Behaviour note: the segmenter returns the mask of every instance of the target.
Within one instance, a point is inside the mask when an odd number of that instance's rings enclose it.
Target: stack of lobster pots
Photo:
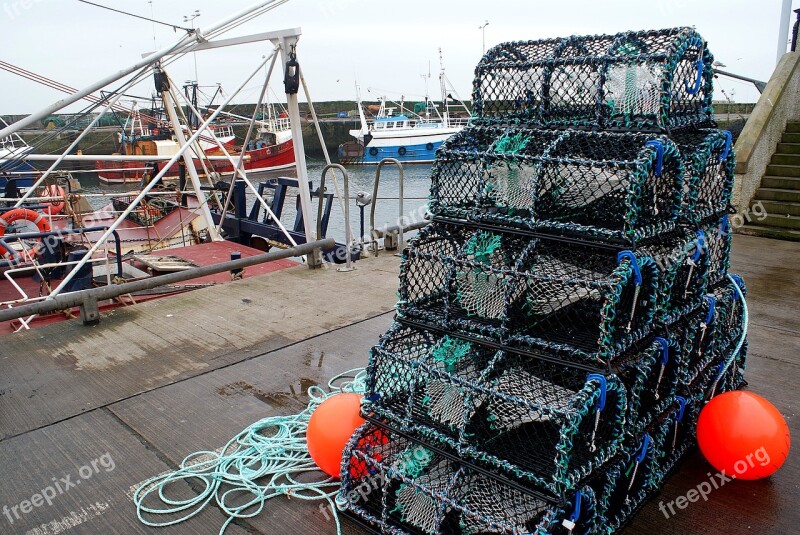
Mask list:
[[[713,56],[693,28],[674,29],[500,44],[487,53],[476,68],[473,124],[448,140],[438,151],[431,178],[431,224],[409,243],[402,259],[396,321],[371,352],[363,414],[368,422],[355,434],[344,453],[338,506],[369,529],[384,533],[500,533],[573,534],[617,532],[658,489],[695,444],[696,419],[705,402],[716,393],[742,387],[746,342],[742,319],[745,289],[741,278],[728,274],[731,239],[728,217],[735,162],[730,133],[716,129],[712,117]]]

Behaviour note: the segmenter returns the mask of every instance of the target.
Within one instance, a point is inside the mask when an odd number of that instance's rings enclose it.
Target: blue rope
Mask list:
[[[742,348],[745,341],[749,324],[749,315],[745,297],[737,280],[737,277],[733,275],[728,275],[728,279],[733,283],[733,286],[742,304],[742,312],[743,320],[741,336],[735,348],[724,364],[717,376],[710,390],[711,394],[716,393],[718,385],[721,379],[726,373],[737,357]]]
[[[334,499],[340,488],[340,481],[323,474],[323,478],[308,482],[297,481],[297,476],[311,471],[322,474],[308,453],[305,435],[310,417],[316,407],[331,396],[341,392],[365,393],[366,387],[366,372],[362,367],[339,374],[328,382],[329,392],[318,386],[309,387],[308,394],[311,399],[305,410],[295,415],[264,418],[245,429],[228,442],[220,451],[200,451],[185,457],[177,470],[155,476],[142,483],[133,495],[139,520],[145,525],[159,527],[175,525],[194,517],[214,500],[223,513],[228,517],[218,532],[222,535],[230,523],[237,519],[250,518],[261,513],[267,500],[281,495],[304,500],[325,500],[330,505],[339,535],[341,528]],[[175,499],[168,497],[168,485],[182,481],[200,483],[201,489],[196,496],[186,499]],[[145,519],[143,514],[160,515],[180,515],[172,520],[156,521]],[[164,506],[158,507],[144,505],[145,500],[154,494]]]

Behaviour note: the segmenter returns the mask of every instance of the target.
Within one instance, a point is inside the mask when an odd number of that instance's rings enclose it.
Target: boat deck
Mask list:
[[[161,250],[150,254],[176,257],[197,266],[205,266],[230,261],[232,252],[237,252],[244,258],[262,254],[260,250],[227,241],[218,241]],[[231,277],[228,271],[193,279],[178,285],[173,285],[122,297],[111,301],[105,301],[100,304],[101,312],[120,307],[165,297],[172,297],[177,293],[217,284],[225,284],[231,282]],[[299,262],[289,259],[284,259],[256,265],[243,270],[242,278],[247,278],[297,266]],[[30,276],[33,271],[26,271],[14,280],[28,296],[35,297],[40,293],[40,284]],[[59,312],[36,317],[30,322],[31,328],[66,320],[67,312]],[[9,284],[0,284],[0,302],[11,302],[21,297],[17,289]],[[19,319],[0,323],[0,335],[16,332],[22,326]],[[73,317],[78,317],[79,312],[76,307],[68,312]],[[108,269],[116,273],[114,264],[111,260]]]
[[[218,449],[243,428],[265,416],[295,413],[306,405],[305,389],[347,369],[366,365],[370,347],[391,322],[397,282],[398,258],[388,255],[359,262],[356,272],[314,271],[297,267],[105,313],[100,326],[86,327],[74,320],[0,338],[0,509],[1,533],[119,533],[216,534],[225,518],[213,505],[185,523],[157,530],[140,524],[129,495],[139,482],[175,467],[190,452]],[[752,390],[766,396],[784,413],[795,436],[800,430],[797,417],[800,359],[800,249],[797,244],[736,235],[734,242],[734,269],[748,284],[751,315],[750,354],[746,373]],[[628,534],[743,533],[794,533],[800,523],[799,492],[800,456],[793,452],[780,472],[768,480],[750,483],[732,482],[713,492],[706,503],[693,503],[668,520],[659,510],[657,502],[674,500],[707,479],[711,468],[695,453],[654,501],[649,502],[624,533]],[[260,516],[231,525],[226,533],[335,533],[335,526],[315,503],[281,498],[269,501]],[[22,503],[67,476],[77,484],[37,507]],[[84,480],[78,474],[94,461],[97,468]],[[344,520],[345,533],[361,533],[359,528]]]

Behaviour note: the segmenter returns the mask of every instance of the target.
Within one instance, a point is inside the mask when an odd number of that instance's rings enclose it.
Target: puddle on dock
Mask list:
[[[244,381],[238,381],[224,385],[215,389],[216,393],[224,397],[239,396],[252,396],[261,401],[274,407],[282,408],[294,403],[302,397],[305,398],[309,387],[319,385],[318,381],[308,378],[300,378],[300,386],[299,391],[294,384],[289,384],[289,392],[266,392]]]

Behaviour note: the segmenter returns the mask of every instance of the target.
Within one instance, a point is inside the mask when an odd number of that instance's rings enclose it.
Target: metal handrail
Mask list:
[[[398,166],[399,170],[399,212],[398,225],[399,229],[398,236],[398,246],[401,251],[403,248],[403,231],[402,222],[404,215],[404,208],[403,204],[404,192],[404,169],[402,164],[399,160],[392,158],[384,158],[377,165],[373,190],[372,203],[370,209],[370,231],[371,243],[375,245],[374,250],[377,254],[377,240],[375,232],[375,212],[378,196],[378,192],[381,170],[384,164],[394,164]]]
[[[167,274],[121,284],[62,294],[48,300],[7,309],[0,309],[0,322],[11,320],[23,317],[39,315],[80,306],[84,323],[97,322],[97,302],[128,294],[223,272],[237,270],[267,262],[298,256],[304,256],[319,248],[329,248],[335,245],[334,239],[325,239],[305,243],[298,246],[244,258]]]
[[[317,219],[317,238],[321,238],[321,231],[323,207],[325,196],[325,178],[329,169],[337,169],[341,171],[343,175],[344,187],[344,203],[346,258],[346,271],[352,270],[351,245],[351,239],[352,241],[350,222],[349,176],[346,170],[341,164],[326,164],[322,171]]]

